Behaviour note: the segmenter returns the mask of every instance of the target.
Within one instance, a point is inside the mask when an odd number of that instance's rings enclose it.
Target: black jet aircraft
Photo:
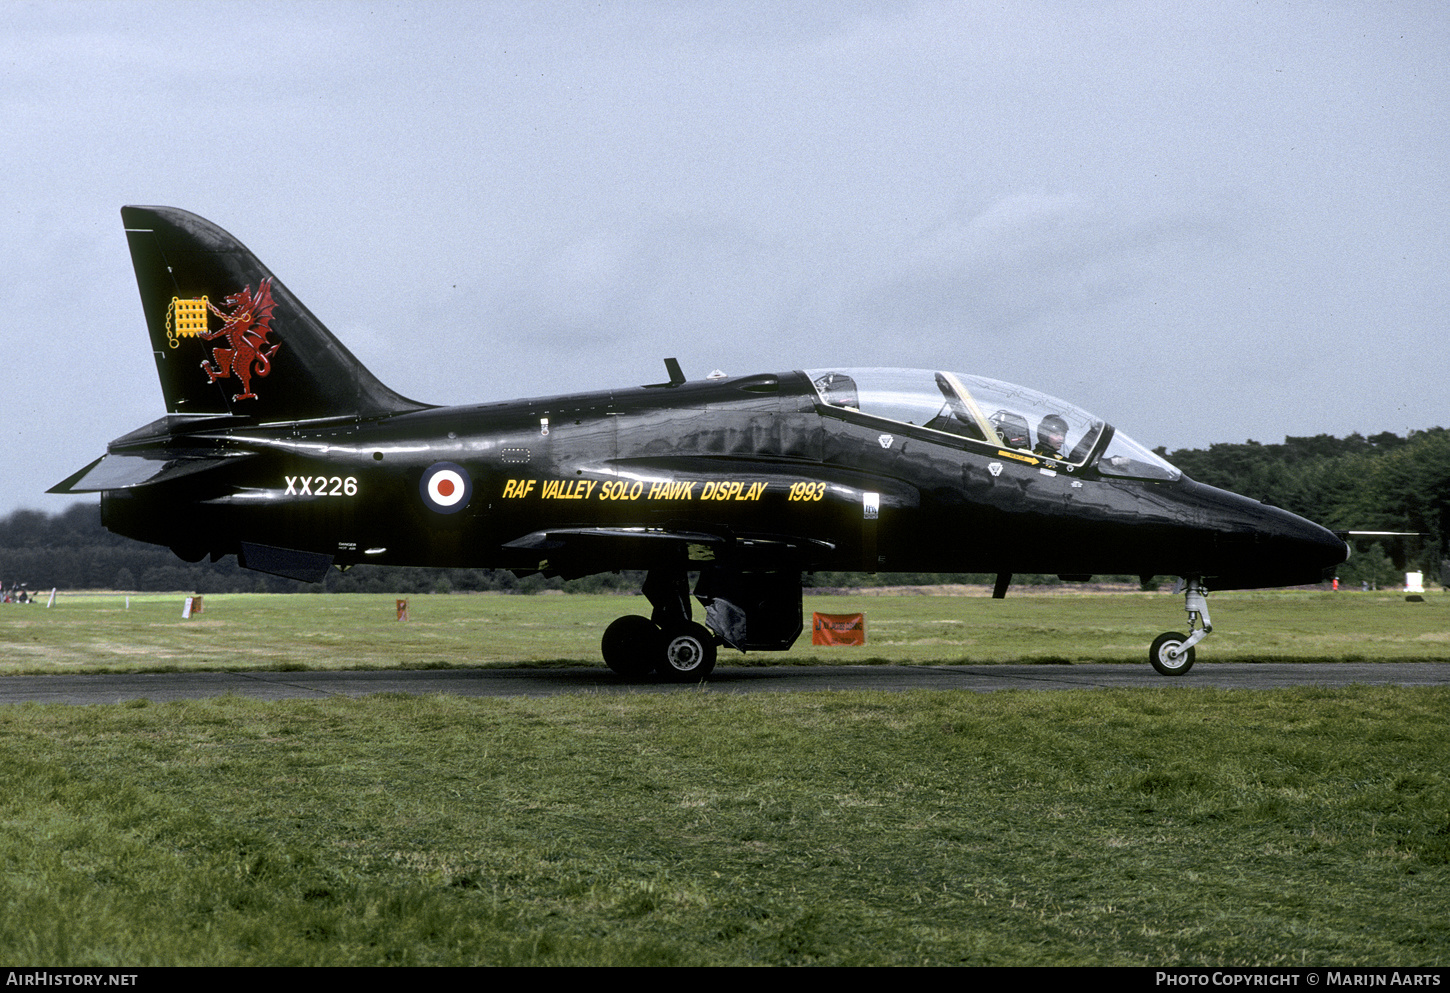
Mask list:
[[[571,577],[612,570],[643,570],[652,616],[621,616],[602,633],[603,660],[621,675],[697,679],[711,672],[719,643],[744,651],[786,650],[802,632],[802,572],[816,570],[987,572],[998,575],[994,596],[1003,596],[1013,573],[1045,573],[1083,580],[1094,574],[1171,575],[1184,579],[1189,633],[1165,633],[1152,643],[1149,660],[1164,675],[1188,672],[1196,645],[1211,629],[1205,591],[1315,583],[1346,556],[1345,541],[1301,517],[1195,481],[1102,420],[1065,401],[993,379],[949,371],[832,367],[690,381],[667,359],[667,383],[469,406],[435,406],[406,398],[381,383],[237,239],[201,217],[173,208],[132,206],[122,212],[167,414],[111,442],[105,455],[51,489],[56,493],[100,492],[103,524],[114,532],[169,547],[188,562],[234,554],[243,567],[309,582],[358,563],[507,569]],[[691,595],[703,606],[705,625],[695,622]]]

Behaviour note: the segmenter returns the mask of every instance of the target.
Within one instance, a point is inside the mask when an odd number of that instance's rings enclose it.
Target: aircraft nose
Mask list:
[[[1280,535],[1292,548],[1297,557],[1308,563],[1315,563],[1319,569],[1326,569],[1340,564],[1348,558],[1349,547],[1345,541],[1331,531],[1315,523],[1286,511],[1278,510],[1282,518]]]
[[[1328,529],[1288,511],[1259,504],[1257,510],[1261,515],[1258,534],[1251,550],[1242,549],[1250,554],[1240,567],[1250,574],[1257,574],[1258,578],[1251,582],[1245,580],[1244,585],[1259,586],[1307,585],[1321,581],[1326,571],[1345,561],[1349,551],[1346,543]]]
[[[1203,512],[1203,522],[1213,534],[1213,564],[1202,571],[1214,577],[1213,588],[1226,589],[1308,585],[1322,581],[1324,572],[1343,562],[1348,556],[1348,545],[1330,530],[1290,512],[1232,493],[1199,484],[1190,484]]]

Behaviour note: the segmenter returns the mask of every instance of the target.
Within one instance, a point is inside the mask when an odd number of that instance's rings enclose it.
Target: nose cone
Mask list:
[[[1201,513],[1201,527],[1212,535],[1212,549],[1201,573],[1211,589],[1259,588],[1316,584],[1324,580],[1326,571],[1344,562],[1348,555],[1348,545],[1331,531],[1293,513],[1222,490],[1193,483]]]
[[[1304,568],[1317,572],[1321,577],[1324,571],[1340,564],[1347,559],[1349,551],[1347,543],[1331,531],[1306,519],[1278,508],[1264,507],[1263,509],[1272,513],[1273,529],[1266,538],[1265,544],[1286,560],[1302,563]]]

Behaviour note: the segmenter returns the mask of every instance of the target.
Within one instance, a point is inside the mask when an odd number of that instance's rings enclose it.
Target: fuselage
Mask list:
[[[112,443],[112,456],[163,445],[179,459],[209,459],[206,467],[154,485],[105,492],[102,516],[112,530],[172,547],[186,558],[235,553],[243,542],[328,556],[336,563],[508,568],[570,575],[655,567],[679,549],[653,536],[701,534],[700,555],[738,554],[747,568],[752,548],[802,570],[990,572],[1201,576],[1216,589],[1310,583],[1344,557],[1344,544],[1329,531],[1284,511],[1159,470],[1129,478],[1107,464],[1112,428],[1100,424],[1075,456],[1053,458],[1006,442],[1004,430],[980,438],[834,403],[811,375],[798,371],[467,406],[431,408],[365,420],[339,418],[254,426],[227,419],[158,424]]]

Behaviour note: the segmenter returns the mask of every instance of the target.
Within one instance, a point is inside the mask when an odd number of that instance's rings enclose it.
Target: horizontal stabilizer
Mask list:
[[[107,454],[46,491],[57,494],[87,493],[147,486],[170,481],[220,466],[235,459],[251,457],[251,453],[234,453],[225,455],[191,454],[180,455],[171,451],[157,451],[144,454]]]

